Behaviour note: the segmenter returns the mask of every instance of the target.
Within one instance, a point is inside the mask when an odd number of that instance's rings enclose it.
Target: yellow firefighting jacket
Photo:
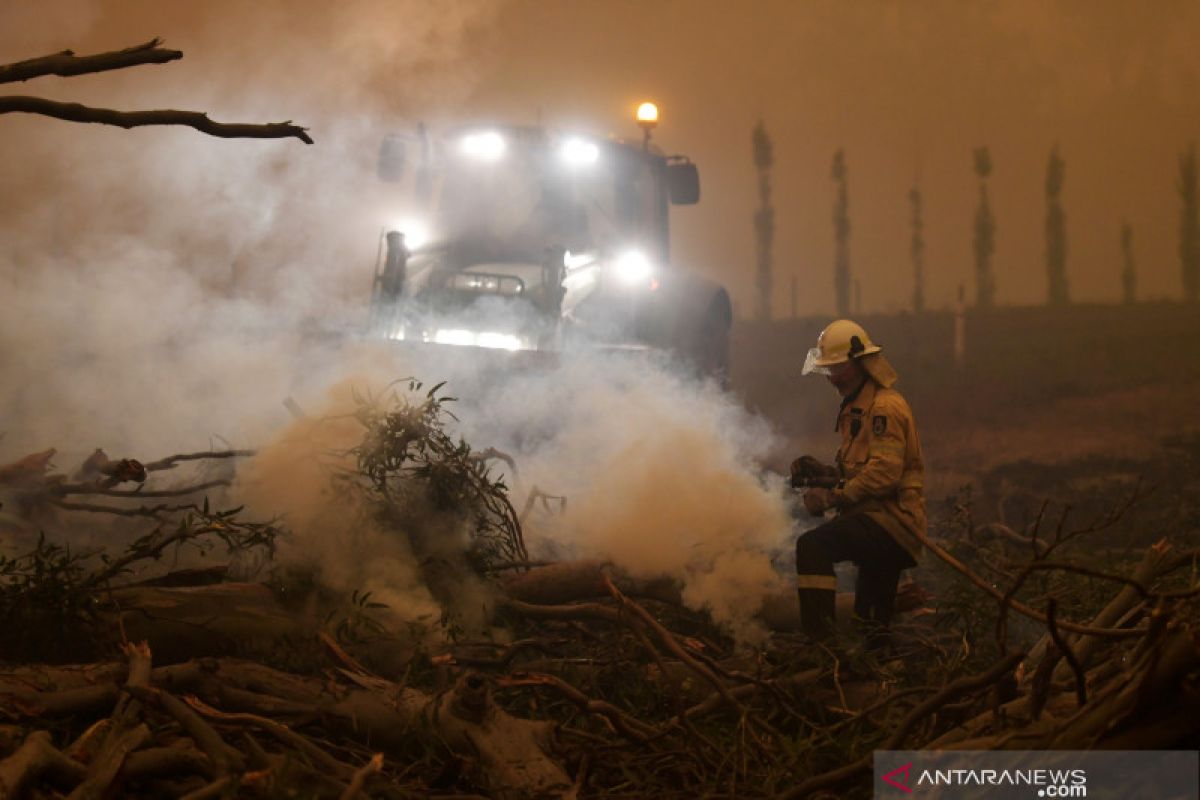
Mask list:
[[[927,527],[924,494],[924,467],[921,449],[911,409],[900,393],[868,378],[859,393],[842,407],[836,425],[843,441],[837,453],[837,466],[844,482],[841,492],[840,513],[864,512],[888,531],[915,559],[922,550],[917,534],[924,536]]]

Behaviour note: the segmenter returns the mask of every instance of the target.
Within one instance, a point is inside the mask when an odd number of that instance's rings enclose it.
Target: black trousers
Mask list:
[[[854,611],[856,617],[880,629],[891,621],[900,572],[917,564],[884,528],[863,512],[841,515],[801,535],[796,544],[796,565],[802,627],[806,634],[816,639],[825,638],[833,628],[835,609],[835,563],[850,561],[858,566]]]

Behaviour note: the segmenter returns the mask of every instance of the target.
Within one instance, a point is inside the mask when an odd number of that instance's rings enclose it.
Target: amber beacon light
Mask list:
[[[658,108],[654,103],[646,101],[640,104],[637,109],[636,114],[636,119],[638,124],[642,129],[644,133],[643,142],[643,150],[648,149],[649,142],[651,137],[651,131],[657,126],[659,119],[659,113]]]

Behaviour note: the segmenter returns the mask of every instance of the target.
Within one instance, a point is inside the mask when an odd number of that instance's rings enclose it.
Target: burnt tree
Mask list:
[[[1179,251],[1182,273],[1182,279],[1184,299],[1194,303],[1200,296],[1200,200],[1198,196],[1197,163],[1194,142],[1179,158],[1180,173],[1178,188],[1181,200],[1181,213]]]
[[[1066,273],[1067,243],[1065,216],[1061,202],[1061,192],[1065,176],[1065,163],[1059,154],[1057,144],[1051,150],[1048,161],[1045,183],[1046,200],[1047,206],[1045,224],[1045,252],[1048,287],[1048,305],[1060,306],[1069,304],[1069,286]]]
[[[911,230],[910,253],[913,269],[914,284],[913,295],[913,311],[920,314],[925,309],[925,291],[924,258],[925,244],[923,234],[922,197],[920,189],[914,186],[909,193],[911,208]]]
[[[1123,266],[1121,277],[1124,304],[1132,304],[1136,302],[1136,268],[1133,250],[1133,233],[1131,225],[1127,221],[1123,221],[1121,232],[1121,242],[1123,261]]]
[[[839,148],[833,156],[831,175],[836,185],[837,193],[833,210],[833,220],[835,237],[834,280],[836,306],[838,317],[848,317],[850,312],[850,291],[851,285],[849,247],[850,225],[848,212],[847,169],[843,150]]]
[[[995,247],[995,221],[990,207],[987,189],[987,179],[993,169],[988,147],[981,147],[974,150],[974,169],[979,178],[980,198],[975,217],[973,246],[975,261],[976,285],[976,305],[980,308],[991,308],[994,304],[995,280],[992,265],[992,258]]]
[[[773,164],[773,144],[761,119],[754,129],[752,136],[753,154],[758,183],[759,206],[754,215],[754,225],[756,241],[756,318],[768,322],[771,318],[771,301],[773,286],[772,263],[772,250],[774,234],[774,210],[772,202],[771,171]]]

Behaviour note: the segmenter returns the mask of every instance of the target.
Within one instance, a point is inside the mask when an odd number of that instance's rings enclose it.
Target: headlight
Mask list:
[[[434,341],[439,344],[466,346],[475,344],[475,334],[470,331],[461,329],[441,329],[436,331]]]
[[[564,254],[563,264],[565,268],[570,271],[591,265],[596,261],[596,257],[594,253],[586,252],[575,254],[568,250]]]
[[[584,167],[595,163],[598,159],[599,149],[596,144],[577,137],[573,137],[564,141],[559,149],[559,154],[562,161],[571,167]]]
[[[411,251],[415,251],[430,242],[430,231],[427,225],[420,220],[409,218],[405,218],[396,221],[387,229],[391,231],[398,231],[403,234],[406,248]]]
[[[517,336],[508,334],[489,332],[478,333],[476,343],[478,347],[502,349],[513,351],[518,350],[522,348],[522,340]]]
[[[499,133],[492,130],[464,135],[460,142],[460,149],[466,155],[484,161],[495,161],[503,157],[507,147],[505,138]]]
[[[615,273],[619,281],[627,285],[635,285],[646,281],[651,277],[652,266],[645,254],[637,250],[631,250],[625,252],[617,258],[614,264]]]
[[[517,335],[498,332],[477,332],[465,329],[437,329],[432,336],[425,334],[425,341],[432,341],[438,344],[462,346],[475,346],[485,348],[501,349],[513,351],[531,348],[529,341]]]

